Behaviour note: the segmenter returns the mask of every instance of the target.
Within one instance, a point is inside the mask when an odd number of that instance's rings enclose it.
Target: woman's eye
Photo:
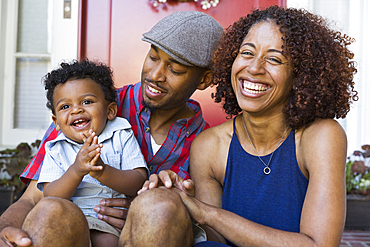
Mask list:
[[[279,65],[284,63],[279,59],[274,57],[269,57],[271,58],[267,58],[267,62],[268,61],[272,64],[274,64]]]
[[[253,56],[253,53],[249,51],[241,51],[240,53],[245,56]]]

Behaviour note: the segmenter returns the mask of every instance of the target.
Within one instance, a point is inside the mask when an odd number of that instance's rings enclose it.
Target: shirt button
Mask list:
[[[144,111],[147,112],[149,110],[146,108],[144,108]]]
[[[187,129],[186,134],[189,135],[190,133],[189,129],[188,131]]]
[[[138,110],[136,114],[139,115],[139,111]]]
[[[151,171],[153,170],[153,166],[150,165],[148,168],[150,172]]]
[[[146,127],[145,131],[148,133],[149,131],[150,133],[150,127]]]

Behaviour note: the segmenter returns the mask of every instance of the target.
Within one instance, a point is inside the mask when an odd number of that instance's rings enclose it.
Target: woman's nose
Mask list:
[[[247,68],[248,72],[253,75],[261,74],[265,73],[265,67],[264,69],[265,61],[263,58],[255,57],[252,59],[251,59],[250,63]]]

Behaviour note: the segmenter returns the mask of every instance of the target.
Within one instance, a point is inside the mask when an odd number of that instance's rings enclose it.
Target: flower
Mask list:
[[[352,155],[348,159],[346,167],[346,189],[348,194],[359,194],[366,195],[370,194],[370,145],[363,145],[361,151],[359,150],[354,151]]]
[[[218,5],[219,1],[220,0],[204,0],[200,1],[200,4],[204,10],[206,10],[212,7],[216,7]],[[161,3],[163,4],[167,2],[167,0],[149,0],[147,1],[152,2],[152,6],[154,7],[158,7],[159,5],[159,3]],[[200,0],[188,0],[189,2],[192,1],[197,2]],[[182,1],[180,0],[173,0],[176,1]],[[183,1],[185,0],[181,0]]]

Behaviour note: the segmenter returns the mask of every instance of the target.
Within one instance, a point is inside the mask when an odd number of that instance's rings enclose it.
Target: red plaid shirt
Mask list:
[[[124,117],[130,122],[133,131],[137,139],[150,171],[150,174],[157,173],[162,170],[171,170],[175,172],[181,177],[185,179],[189,179],[188,167],[189,169],[189,156],[191,143],[198,134],[205,129],[209,128],[209,126],[202,117],[202,112],[199,103],[189,99],[188,104],[193,109],[196,114],[191,118],[178,120],[172,124],[166,139],[157,153],[153,156],[153,151],[151,143],[149,121],[151,114],[150,110],[145,108],[142,104],[142,94],[141,83],[136,83],[138,84],[125,86],[117,90],[118,98],[117,102],[118,106],[118,111],[117,116]],[[38,152],[33,158],[20,177],[23,182],[27,184],[31,180],[38,180],[45,153],[45,143],[56,138],[58,134],[53,123],[52,123],[43,138]]]

